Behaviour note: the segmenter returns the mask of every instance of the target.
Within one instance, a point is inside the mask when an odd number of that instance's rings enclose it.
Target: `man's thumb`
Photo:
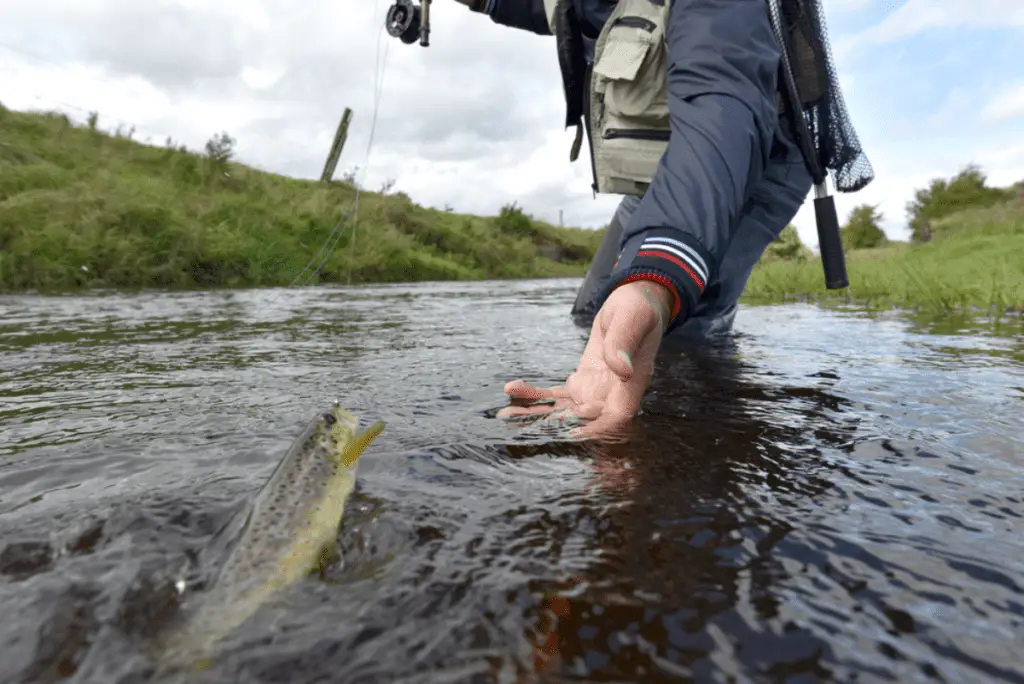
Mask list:
[[[629,380],[633,373],[633,358],[638,349],[641,337],[639,327],[625,311],[619,310],[613,315],[605,333],[603,349],[605,363],[612,371],[624,381]]]

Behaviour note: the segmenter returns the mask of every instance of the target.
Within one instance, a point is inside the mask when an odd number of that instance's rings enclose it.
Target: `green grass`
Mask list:
[[[291,179],[174,148],[149,146],[84,126],[75,127],[61,114],[16,112],[0,108],[0,289],[49,291],[94,287],[191,287],[288,285],[307,265],[327,239],[342,212],[352,207],[356,192],[352,185]],[[515,210],[491,219],[417,207],[403,194],[384,195],[361,192],[353,245],[353,230],[347,230],[330,252],[314,282],[372,282],[565,276],[582,276],[600,241],[600,232],[559,228],[530,218]]]
[[[743,297],[750,303],[799,299],[823,302],[850,302],[877,308],[900,308],[926,310],[937,313],[981,310],[996,314],[1024,311],[1024,202],[1015,201],[979,209],[968,209],[936,221],[932,241],[923,244],[891,243],[883,248],[847,252],[847,261],[850,287],[837,291],[826,291],[820,259],[815,258],[804,261],[766,261],[755,268]]]
[[[270,286],[290,284],[323,245],[342,212],[352,207],[356,189],[345,183],[324,184],[287,178],[175,148],[145,145],[87,127],[75,127],[62,114],[13,112],[0,107],[0,289],[41,291],[98,287],[163,287]],[[749,303],[803,300],[932,311],[1024,311],[1024,202],[1016,201],[980,209],[971,209],[934,221],[932,242],[920,245],[901,243],[848,253],[849,289],[825,291],[820,260],[782,241],[772,247],[752,275],[743,299]],[[529,218],[514,208],[495,217],[469,216],[418,207],[403,195],[362,192],[353,248],[353,230],[344,232],[312,282],[369,282],[583,276],[604,232],[561,228]]]

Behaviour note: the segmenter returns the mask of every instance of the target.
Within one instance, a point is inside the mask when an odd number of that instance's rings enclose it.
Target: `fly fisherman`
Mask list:
[[[580,433],[594,436],[626,425],[639,409],[653,372],[655,356],[665,335],[706,339],[729,331],[750,272],[767,247],[798,212],[813,183],[780,90],[780,45],[773,30],[768,0],[456,0],[504,25],[555,37],[567,106],[566,126],[577,126],[570,159],[575,160],[586,127],[595,192],[624,195],[577,297],[573,314],[596,315],[582,359],[563,387],[541,388],[517,380],[504,389],[516,403],[554,399],[554,404],[508,407],[502,415],[523,416],[565,409],[589,422]],[[824,151],[841,191],[858,190],[871,180],[871,171],[848,122],[828,58],[818,0],[781,0],[781,12],[796,48],[795,67],[803,110],[816,125],[814,146]]]

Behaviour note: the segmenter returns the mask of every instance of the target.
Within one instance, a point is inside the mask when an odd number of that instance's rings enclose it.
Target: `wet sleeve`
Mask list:
[[[502,25],[525,30],[542,35],[552,35],[547,17],[544,0],[486,0],[483,11],[495,22]]]
[[[714,279],[745,202],[766,169],[778,120],[776,92],[780,52],[771,27],[767,4],[759,0],[674,0],[666,33],[668,56],[668,102],[671,130],[670,141],[646,193],[623,232],[621,257],[600,297],[599,304],[619,285],[636,280],[652,280],[667,286],[677,299],[668,333],[683,322]]]

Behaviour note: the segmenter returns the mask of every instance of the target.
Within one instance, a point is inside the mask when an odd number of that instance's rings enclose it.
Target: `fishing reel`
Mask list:
[[[430,0],[419,0],[418,6],[411,0],[396,0],[389,9],[386,16],[386,28],[389,35],[399,39],[406,44],[412,44],[418,40],[421,46],[428,47],[430,26],[429,10]]]

